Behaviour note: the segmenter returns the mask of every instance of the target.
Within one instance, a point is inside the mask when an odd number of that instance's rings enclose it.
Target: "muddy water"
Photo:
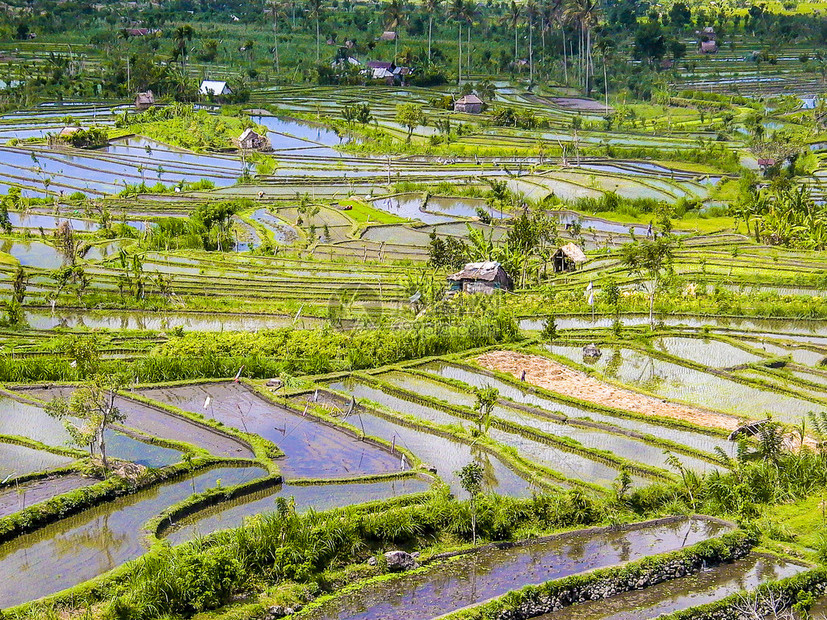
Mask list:
[[[230,383],[208,384],[144,390],[143,395],[178,407],[185,410],[204,414],[227,425],[259,435],[275,443],[288,457],[279,464],[286,477],[317,478],[342,477],[400,471],[400,459],[385,450],[333,427],[317,422],[311,417],[304,417],[267,401],[241,384]],[[211,399],[205,409],[207,398]]]
[[[645,620],[669,613],[713,602],[740,591],[752,589],[765,582],[786,578],[807,570],[805,567],[777,558],[766,556],[751,555],[744,559],[687,577],[666,582],[643,589],[597,601],[571,606],[559,611],[536,617],[539,620]]]
[[[354,593],[336,598],[304,617],[310,620],[426,620],[531,584],[537,584],[576,573],[636,560],[646,556],[680,549],[723,533],[727,528],[722,524],[700,520],[684,519],[674,524],[647,525],[632,531],[580,532],[561,538],[500,550],[489,549],[438,565],[423,573],[404,576],[392,581],[368,586]]]
[[[676,429],[638,420],[621,418],[577,407],[543,397],[499,380],[465,368],[437,361],[418,367],[422,370],[434,373],[440,376],[461,381],[471,386],[482,387],[489,385],[498,389],[501,395],[514,401],[549,411],[563,414],[570,417],[585,418],[666,439],[706,452],[713,452],[717,446],[731,453],[734,445],[723,438]]]
[[[0,518],[56,496],[97,483],[100,480],[83,476],[79,474],[66,474],[27,482],[17,485],[10,486],[0,489]]]
[[[176,526],[164,537],[175,545],[220,530],[242,526],[247,517],[274,512],[276,497],[294,498],[297,511],[303,512],[311,508],[318,511],[375,501],[426,491],[430,488],[430,483],[422,479],[414,478],[397,480],[321,485],[298,486],[287,484],[255,493],[204,511],[184,520]]]
[[[512,408],[496,405],[492,414],[501,419],[524,426],[537,429],[551,435],[568,437],[577,441],[585,447],[609,451],[628,459],[664,468],[665,457],[663,448],[634,439],[598,430],[559,423]],[[397,372],[392,372],[379,376],[382,380],[413,392],[438,398],[446,402],[474,407],[475,399],[470,391],[465,392],[453,387],[416,376]],[[715,467],[711,464],[696,458],[680,455],[684,465],[698,471],[706,471]]]
[[[115,404],[125,417],[124,426],[136,429],[146,434],[160,438],[191,443],[204,449],[215,455],[240,458],[253,458],[254,454],[248,446],[232,436],[155,407],[127,398],[118,397]],[[57,398],[68,398],[72,391],[71,387],[51,387],[20,390],[23,394],[29,394],[37,398],[47,401]]]
[[[194,492],[199,492],[216,485],[219,479],[225,488],[263,476],[266,472],[260,468],[233,468],[223,467],[198,474],[193,478],[163,484],[91,509],[0,546],[0,575],[14,575],[14,579],[0,580],[0,609],[57,592],[102,574],[127,561],[137,558],[145,552],[143,524],[169,506],[184,499]]]

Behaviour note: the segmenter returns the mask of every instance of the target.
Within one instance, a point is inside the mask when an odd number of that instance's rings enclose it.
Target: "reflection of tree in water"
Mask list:
[[[109,520],[112,515],[108,513],[100,516],[88,526],[69,536],[55,536],[54,541],[54,548],[59,558],[75,554],[80,547],[101,551],[106,555],[106,566],[113,567],[121,561],[113,557],[113,553],[122,547],[129,541],[130,535],[125,532],[117,534],[109,527]]]
[[[632,555],[632,545],[628,535],[623,534],[612,540],[611,544],[618,554],[619,561],[626,562],[630,560]]]
[[[611,356],[608,361],[604,372],[604,376],[617,379],[619,374],[619,370],[623,362],[621,351],[618,347],[611,349]]]
[[[583,538],[573,538],[567,545],[565,554],[570,560],[579,562],[583,560],[586,555],[588,548],[588,541]]]
[[[483,450],[478,445],[471,445],[471,454],[474,460],[479,463],[483,470],[483,488],[492,491],[499,487],[499,482],[496,476],[495,469],[491,456],[487,451]]]

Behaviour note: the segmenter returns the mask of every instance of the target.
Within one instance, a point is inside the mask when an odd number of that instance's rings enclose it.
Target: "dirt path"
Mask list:
[[[574,370],[562,364],[540,356],[523,354],[509,351],[495,351],[478,356],[477,361],[482,367],[510,374],[519,379],[525,370],[526,382],[559,394],[601,405],[633,412],[648,416],[655,416],[680,420],[701,426],[724,429],[730,432],[739,426],[739,419],[733,416],[662,401],[662,400],[605,383],[582,372]]]

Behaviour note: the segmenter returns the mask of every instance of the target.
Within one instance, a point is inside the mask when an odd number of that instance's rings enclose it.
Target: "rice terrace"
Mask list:
[[[157,1],[8,0],[0,21],[0,618],[18,620],[528,620],[757,620],[827,618],[827,8],[823,2],[758,0],[307,0]]]

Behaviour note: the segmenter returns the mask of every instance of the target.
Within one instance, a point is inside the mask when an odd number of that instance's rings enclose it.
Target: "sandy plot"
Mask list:
[[[526,382],[559,394],[601,405],[637,413],[648,416],[655,416],[680,420],[701,426],[719,428],[731,431],[739,426],[739,421],[736,417],[663,401],[631,390],[616,387],[596,379],[582,372],[574,370],[562,364],[540,356],[523,354],[509,351],[493,351],[477,357],[477,363],[486,368],[510,374],[519,379],[525,370]]]

